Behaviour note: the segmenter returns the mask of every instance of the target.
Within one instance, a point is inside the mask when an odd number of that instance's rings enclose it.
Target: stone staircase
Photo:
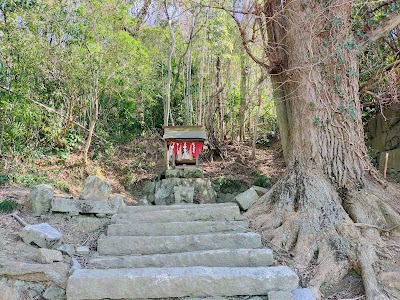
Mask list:
[[[268,300],[293,299],[292,291],[298,287],[298,276],[286,266],[271,266],[273,259],[271,250],[262,246],[260,236],[256,233],[248,232],[247,223],[242,216],[237,205],[232,204],[216,204],[126,207],[124,212],[113,216],[113,224],[108,227],[107,235],[98,240],[98,256],[90,260],[90,269],[77,269],[68,280],[67,293],[67,300],[156,298],[185,297],[253,295],[268,295]]]

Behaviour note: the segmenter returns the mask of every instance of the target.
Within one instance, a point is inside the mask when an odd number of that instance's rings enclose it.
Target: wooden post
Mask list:
[[[384,178],[386,179],[387,170],[388,160],[389,153],[387,151],[385,155],[384,168]]]
[[[169,160],[168,145],[167,141],[164,141],[164,161],[166,169],[167,171],[169,168]]]

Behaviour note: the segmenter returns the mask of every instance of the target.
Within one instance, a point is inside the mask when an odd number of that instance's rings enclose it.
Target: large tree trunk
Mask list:
[[[269,46],[276,50],[269,57],[276,67],[270,69],[284,154],[288,164],[288,173],[248,212],[254,227],[262,232],[267,243],[277,250],[285,251],[293,257],[293,265],[302,275],[302,285],[313,287],[317,294],[322,283],[339,281],[351,269],[357,269],[362,276],[367,300],[387,299],[384,289],[378,282],[374,266],[378,259],[375,245],[384,246],[380,234],[383,230],[400,224],[399,214],[382,200],[381,195],[394,201],[396,192],[378,184],[376,172],[367,159],[358,93],[357,61],[350,23],[351,1],[337,0],[324,5],[317,1],[298,1],[288,0],[283,8],[280,0],[268,2],[265,12],[273,19],[268,26]]]

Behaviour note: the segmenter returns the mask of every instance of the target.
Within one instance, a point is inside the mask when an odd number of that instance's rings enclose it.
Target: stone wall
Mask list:
[[[377,164],[380,170],[383,171],[384,166],[385,154],[387,152],[389,153],[388,164],[388,173],[395,176],[400,177],[400,103],[392,105],[383,111],[383,113],[378,115],[373,119],[368,122],[366,129],[367,145],[370,149],[369,154]]]

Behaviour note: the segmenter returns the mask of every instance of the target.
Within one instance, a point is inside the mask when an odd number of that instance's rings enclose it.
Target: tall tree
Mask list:
[[[378,260],[377,251],[386,245],[380,235],[385,228],[393,228],[400,224],[399,210],[391,206],[400,193],[384,182],[368,160],[364,140],[359,97],[357,55],[369,40],[379,38],[400,24],[400,12],[394,12],[359,40],[353,36],[351,18],[353,1],[336,0],[330,1],[267,0],[263,1],[248,1],[246,9],[225,5],[224,9],[232,16],[239,29],[244,47],[250,57],[267,71],[271,76],[283,149],[289,172],[252,208],[250,213],[254,226],[263,231],[270,244],[291,253],[295,267],[303,270],[313,268],[313,277],[306,276],[302,278],[302,284],[311,286],[318,292],[322,283],[328,280],[334,282],[341,278],[353,267],[362,274],[367,300],[388,298],[385,286],[378,284],[377,276],[381,276],[373,266]],[[257,34],[263,42],[266,59],[252,51],[252,38],[241,25],[241,16],[251,14],[254,21],[253,34]]]

